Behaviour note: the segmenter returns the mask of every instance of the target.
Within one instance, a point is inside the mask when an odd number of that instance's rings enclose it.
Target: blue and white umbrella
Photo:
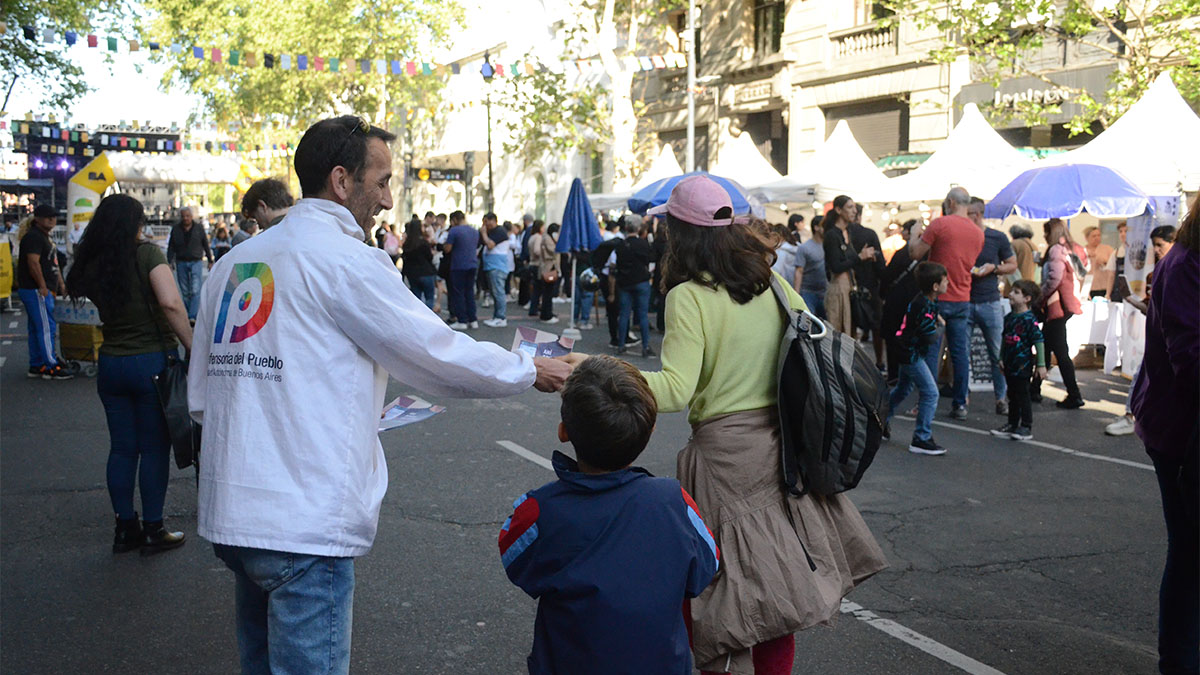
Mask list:
[[[750,197],[744,187],[732,179],[700,171],[663,179],[650,184],[637,192],[628,199],[628,206],[632,212],[644,215],[649,208],[665,204],[675,186],[687,176],[704,175],[721,185],[730,196],[734,215],[750,214],[762,218],[765,212],[763,207],[757,199]]]
[[[1043,220],[1053,218],[1071,218],[1085,212],[1100,218],[1133,218],[1153,209],[1152,200],[1137,187],[1118,172],[1105,166],[1086,164],[1067,164],[1027,170],[1002,189],[985,207],[985,217],[1001,219],[1014,215],[1033,220]]]

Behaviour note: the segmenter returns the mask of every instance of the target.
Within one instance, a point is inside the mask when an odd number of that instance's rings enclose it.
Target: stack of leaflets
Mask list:
[[[517,327],[511,351],[527,353],[530,357],[538,357],[551,358],[563,356],[572,352],[574,343],[574,339],[559,336],[529,327]]]
[[[417,397],[400,396],[386,406],[383,412],[378,429],[380,432],[408,425],[425,420],[445,411],[444,407],[435,405]]]

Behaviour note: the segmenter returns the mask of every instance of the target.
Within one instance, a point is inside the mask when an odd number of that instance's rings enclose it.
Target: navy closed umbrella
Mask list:
[[[557,253],[574,253],[594,250],[602,241],[599,225],[593,212],[581,179],[576,177],[572,183],[564,211],[556,249]],[[568,330],[576,333],[574,322],[574,296],[576,292],[574,273],[574,257],[572,257],[570,274],[572,282],[570,295],[571,317]],[[577,334],[569,336],[579,338]]]

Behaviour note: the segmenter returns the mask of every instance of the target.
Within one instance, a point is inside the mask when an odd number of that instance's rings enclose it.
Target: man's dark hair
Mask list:
[[[434,212],[432,211],[428,211],[424,214],[424,218],[434,218],[435,216]],[[414,213],[414,217],[416,217],[415,215]]]
[[[439,219],[447,220],[448,218],[447,214],[443,213],[440,213],[435,216],[435,218],[441,218]]]
[[[466,218],[465,214],[460,210],[456,210],[449,215],[449,222],[453,225],[460,224],[465,222]]]
[[[272,177],[254,182],[243,196],[241,204],[242,213],[245,214],[256,206],[259,201],[264,202],[268,208],[277,210],[290,207],[294,204],[294,200],[285,184],[279,180]]]
[[[920,292],[924,294],[930,293],[948,274],[946,267],[939,263],[926,261],[919,264],[915,271],[915,275]]]
[[[791,213],[788,218],[787,225],[788,229],[795,231],[799,228],[799,225],[803,223],[805,219],[803,215],[799,213]]]
[[[578,459],[592,467],[607,471],[615,471],[630,465],[646,447],[654,427],[657,413],[656,400],[643,376],[629,363],[607,356],[592,356],[583,361],[567,379],[562,391],[561,418]]]
[[[483,216],[483,220],[498,221],[496,214],[492,212],[488,212]]]
[[[1155,228],[1151,231],[1150,236],[1151,240],[1156,238],[1168,243],[1175,243],[1176,227],[1168,225],[1164,225]]]
[[[335,167],[342,166],[356,178],[360,180],[366,167],[368,138],[377,138],[388,144],[396,139],[395,135],[381,128],[368,125],[359,117],[352,114],[318,121],[306,131],[296,148],[294,162],[303,197],[315,196],[323,190],[329,175]]]
[[[1040,285],[1030,280],[1024,279],[1013,282],[1013,288],[1029,298],[1029,303],[1031,306],[1037,303],[1041,295]]]
[[[973,195],[970,199],[969,205],[974,206],[972,205],[976,205],[985,206],[985,201],[981,198]]]

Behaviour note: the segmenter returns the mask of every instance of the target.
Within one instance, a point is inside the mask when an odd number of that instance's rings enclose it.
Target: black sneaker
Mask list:
[[[61,365],[56,365],[52,367],[43,368],[42,375],[42,379],[63,380],[73,379],[74,375]]]
[[[632,336],[627,336],[625,342],[625,347],[633,347],[640,346],[641,342],[640,338]]]
[[[928,440],[912,439],[908,449],[910,453],[928,455],[945,455],[946,449],[936,443],[932,437]]]
[[[949,414],[949,418],[957,420],[963,420],[967,419],[967,411],[965,406],[953,406]]]
[[[29,367],[27,374],[27,378],[32,379],[40,379],[43,375],[43,371],[48,369],[44,367]]]
[[[990,431],[991,435],[998,437],[1010,437],[1017,427],[1009,423],[1007,423],[1000,427]]]
[[[1021,427],[1016,427],[1009,436],[1014,440],[1019,440],[1023,441],[1032,439],[1031,427]]]
[[[1081,397],[1069,397],[1056,403],[1056,407],[1063,409],[1079,409],[1085,404]]]
[[[890,422],[885,422],[881,434],[881,439],[884,441],[890,441],[891,437]]]
[[[642,358],[656,358],[657,356],[653,349],[648,346],[644,346],[642,350]]]

